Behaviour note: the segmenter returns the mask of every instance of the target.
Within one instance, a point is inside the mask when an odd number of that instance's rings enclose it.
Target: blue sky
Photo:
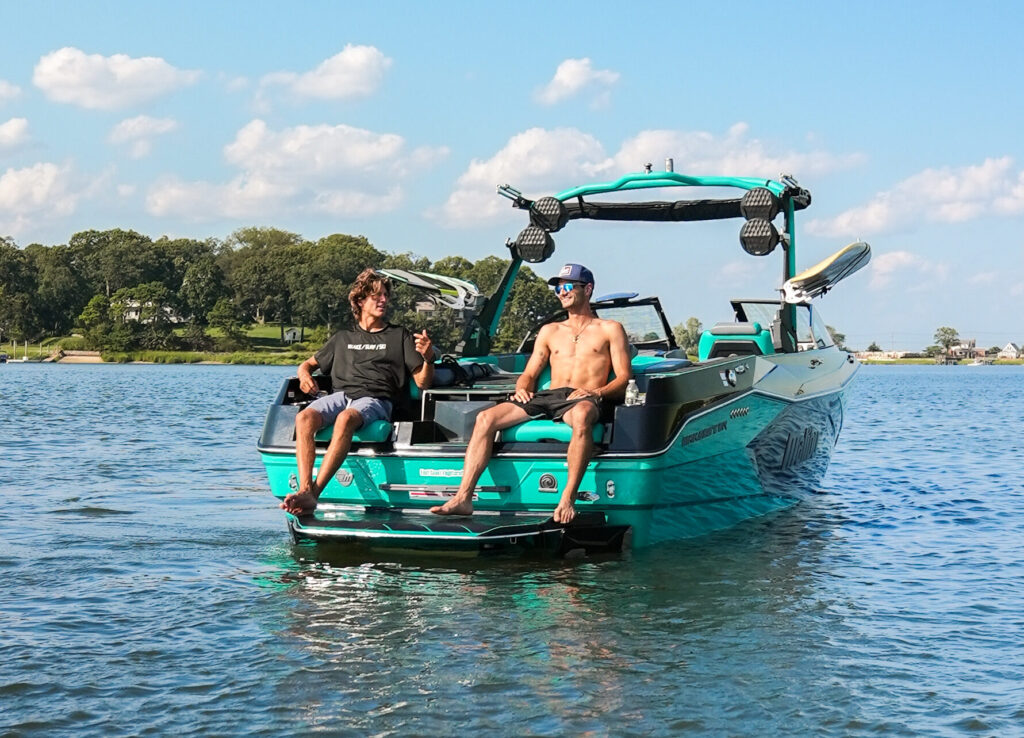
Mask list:
[[[493,190],[507,181],[532,198],[674,159],[676,172],[767,177],[790,171],[814,196],[798,224],[798,266],[808,267],[852,240],[865,239],[874,247],[872,264],[819,301],[824,315],[858,349],[875,340],[885,348],[921,349],[944,324],[985,346],[1024,341],[1024,138],[1021,134],[1024,9],[1010,2],[954,3],[519,3],[5,2],[0,11],[0,232],[19,243],[60,244],[79,230],[124,227],[152,236],[225,237],[242,225],[275,225],[313,239],[335,232],[363,234],[380,248],[429,256],[506,254],[502,244],[526,223]],[[703,225],[575,223],[557,235],[558,249],[542,275],[568,260],[587,263],[598,277],[598,292],[631,291],[660,295],[673,323],[696,315],[705,325],[730,318],[729,297],[772,296],[779,282],[779,259],[750,257],[738,247],[738,222]]]

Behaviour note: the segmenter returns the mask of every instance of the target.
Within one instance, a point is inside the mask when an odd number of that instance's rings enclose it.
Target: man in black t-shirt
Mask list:
[[[434,351],[427,333],[412,334],[405,328],[387,323],[384,318],[390,296],[390,281],[367,268],[358,277],[348,296],[357,323],[354,328],[337,332],[314,356],[306,360],[297,371],[302,392],[315,396],[319,387],[311,375],[314,368],[330,377],[333,392],[310,403],[296,418],[296,453],[299,482],[299,490],[285,497],[280,507],[293,514],[307,514],[315,509],[319,497],[346,457],[355,431],[376,420],[390,420],[392,407],[410,377],[423,389],[429,387],[433,378]],[[314,481],[312,474],[316,456],[315,433],[331,422],[334,426],[332,437]]]

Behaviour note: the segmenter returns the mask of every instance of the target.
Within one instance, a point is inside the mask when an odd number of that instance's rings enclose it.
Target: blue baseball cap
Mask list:
[[[594,284],[595,281],[592,272],[587,268],[579,264],[567,263],[562,267],[557,276],[551,278],[546,282],[550,285],[555,285],[561,281],[570,281],[579,282],[585,284]]]

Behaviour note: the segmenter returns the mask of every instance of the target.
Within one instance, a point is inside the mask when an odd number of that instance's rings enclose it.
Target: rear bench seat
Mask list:
[[[531,420],[513,427],[500,431],[499,440],[503,442],[527,442],[550,441],[567,443],[571,440],[572,428],[563,422],[543,419]],[[631,366],[633,375],[674,371],[692,364],[685,359],[668,359],[657,356],[636,356],[631,359]],[[596,444],[605,440],[605,435],[611,424],[598,423],[594,425],[592,438]],[[538,380],[538,390],[550,389],[550,367],[545,367]]]
[[[567,443],[571,440],[572,428],[563,422],[541,419],[528,421],[500,432],[499,440],[503,442],[552,442]],[[688,360],[655,356],[635,356],[631,361],[633,375],[649,374],[675,371],[691,364]],[[353,442],[364,443],[383,443],[390,440],[393,429],[392,423],[382,420],[377,420],[357,430],[353,436]],[[595,443],[602,443],[610,424],[598,423],[594,427],[592,436]],[[538,380],[538,390],[550,389],[550,367],[546,367]],[[320,429],[315,437],[317,441],[328,442],[332,436],[333,424]],[[410,382],[410,392],[415,399],[419,396],[418,388]]]

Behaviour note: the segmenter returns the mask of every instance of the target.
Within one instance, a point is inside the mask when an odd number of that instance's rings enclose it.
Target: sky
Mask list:
[[[932,343],[936,328],[949,325],[984,347],[1024,342],[1024,106],[1023,7],[1013,2],[563,3],[399,2],[0,2],[0,233],[19,244],[60,245],[82,229],[126,228],[153,237],[225,238],[242,226],[272,226],[315,240],[333,233],[362,234],[380,249],[429,257],[509,255],[503,243],[526,225],[526,216],[494,193],[505,182],[534,198],[673,161],[677,173],[774,178],[788,172],[813,194],[813,204],[797,218],[797,265],[803,270],[856,239],[872,244],[872,263],[816,302],[825,318],[855,348],[919,350]],[[731,319],[730,298],[775,296],[781,280],[780,253],[756,258],[740,250],[737,220],[710,224],[620,224],[574,222],[556,235],[556,253],[534,269],[546,277],[567,260],[592,268],[599,293],[629,291],[659,295],[673,325],[694,315],[706,325]]]

